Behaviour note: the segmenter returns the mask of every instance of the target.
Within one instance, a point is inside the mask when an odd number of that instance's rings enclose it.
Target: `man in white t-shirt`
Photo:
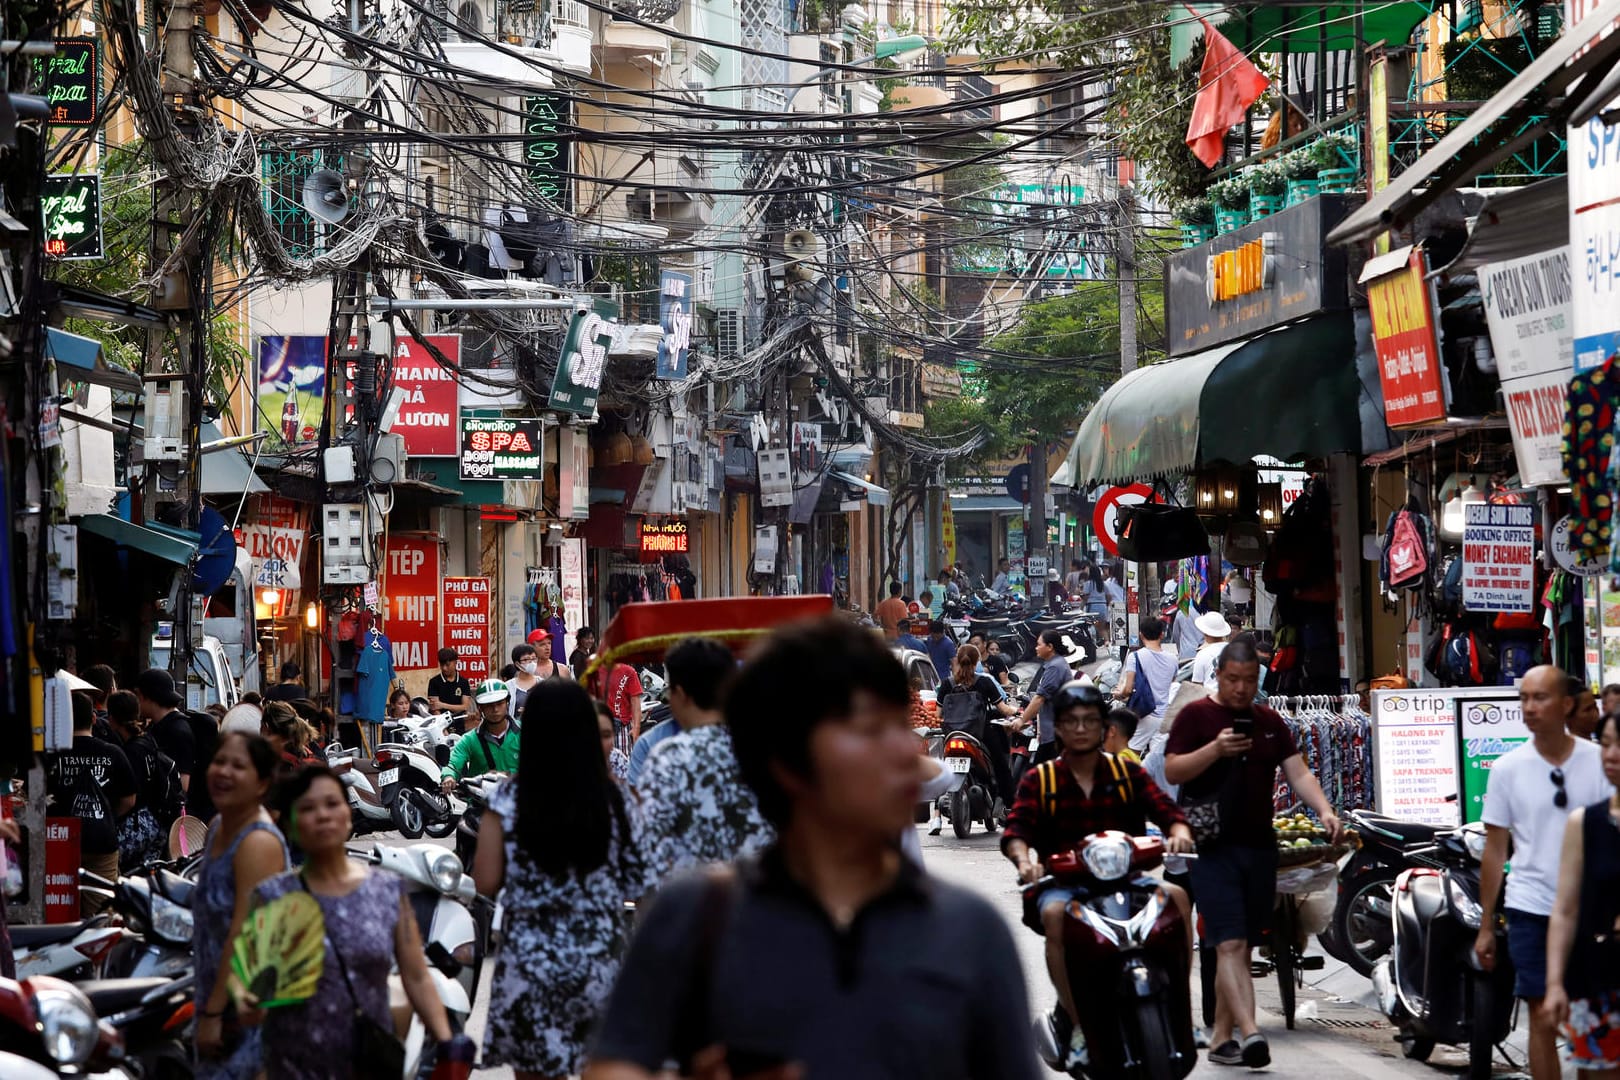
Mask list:
[[[1191,683],[1203,685],[1213,694],[1216,686],[1215,671],[1220,654],[1230,640],[1231,628],[1224,615],[1217,610],[1200,614],[1194,621],[1194,626],[1203,637],[1203,643],[1196,652],[1190,678]]]
[[[1532,1080],[1556,1080],[1560,1075],[1556,1025],[1545,1017],[1541,1007],[1545,989],[1548,922],[1554,906],[1564,831],[1571,811],[1607,798],[1612,790],[1603,773],[1597,745],[1571,736],[1565,727],[1576,704],[1568,676],[1554,665],[1540,665],[1525,674],[1519,685],[1524,722],[1533,739],[1493,762],[1481,816],[1488,833],[1481,874],[1481,903],[1487,912],[1496,910],[1512,839],[1512,873],[1507,875],[1505,906],[1508,922],[1508,947],[1515,970],[1515,995],[1527,1001],[1530,1027],[1529,1062]],[[1476,938],[1475,953],[1485,971],[1494,969],[1496,942],[1493,924],[1487,919]]]

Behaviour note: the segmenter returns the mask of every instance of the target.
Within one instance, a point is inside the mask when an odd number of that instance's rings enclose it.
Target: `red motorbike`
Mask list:
[[[1065,959],[1070,985],[1086,1039],[1089,1061],[1069,1074],[1081,1080],[1179,1080],[1191,1073],[1197,1061],[1190,1004],[1189,945],[1184,917],[1162,883],[1148,873],[1164,863],[1164,844],[1160,838],[1134,838],[1118,830],[1095,833],[1073,848],[1044,855],[1046,876],[1023,888],[1027,925],[1043,933],[1035,903],[1040,894],[1054,885],[1076,890],[1065,906]],[[1034,1023],[1038,1054],[1053,1071],[1064,1071],[1071,1027],[1067,1015],[1059,1004]]]
[[[79,987],[51,976],[35,976],[20,982],[0,977],[0,1059],[12,1054],[65,1077],[103,1071],[122,1057],[123,1046],[120,1034],[111,1024],[97,1017],[92,999]]]

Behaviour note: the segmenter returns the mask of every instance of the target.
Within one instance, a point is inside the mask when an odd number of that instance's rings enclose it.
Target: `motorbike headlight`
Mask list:
[[[1118,837],[1092,841],[1085,846],[1081,857],[1089,870],[1099,881],[1111,881],[1123,877],[1130,869],[1133,851],[1133,846],[1128,839]]]
[[[190,944],[193,934],[193,915],[189,909],[168,899],[157,893],[153,893],[151,909],[151,931],[169,942]]]
[[[1480,903],[1470,895],[1457,879],[1447,876],[1446,883],[1448,900],[1453,910],[1466,927],[1477,930],[1483,922],[1483,909]]]
[[[454,893],[458,886],[463,872],[463,866],[458,856],[452,851],[442,849],[426,857],[425,864],[435,888],[442,893]]]
[[[100,1035],[97,1019],[89,1002],[82,992],[70,986],[55,986],[38,990],[33,1000],[46,1051],[59,1066],[80,1066],[89,1060],[97,1045]]]

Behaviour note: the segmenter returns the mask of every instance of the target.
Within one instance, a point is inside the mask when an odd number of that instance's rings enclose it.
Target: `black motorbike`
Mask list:
[[[1479,871],[1485,843],[1485,828],[1477,823],[1436,834],[1429,853],[1440,868],[1415,867],[1402,871],[1396,880],[1391,921],[1392,940],[1389,955],[1377,963],[1372,975],[1382,1009],[1396,1027],[1404,1056],[1425,1061],[1438,1043],[1467,1048],[1469,1080],[1486,1080],[1491,1076],[1493,1049],[1510,1034],[1514,1007],[1513,973],[1506,943],[1505,923],[1499,911],[1484,911],[1479,900]],[[1494,926],[1497,938],[1496,961],[1492,972],[1481,969],[1473,949],[1482,924]]]
[[[1344,823],[1359,834],[1361,843],[1340,873],[1336,906],[1329,928],[1317,936],[1323,950],[1341,960],[1363,976],[1370,976],[1375,965],[1389,950],[1392,935],[1391,908],[1395,880],[1403,870],[1417,866],[1437,867],[1431,853],[1438,827],[1395,819],[1366,810],[1348,812]]]
[[[487,807],[488,798],[495,788],[506,776],[501,773],[487,773],[479,776],[463,778],[458,784],[458,792],[466,803],[466,809],[456,826],[455,835],[455,849],[464,867],[472,867],[477,847],[477,841],[483,814]]]

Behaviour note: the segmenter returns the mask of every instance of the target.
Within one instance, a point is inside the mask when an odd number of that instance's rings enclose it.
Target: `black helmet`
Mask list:
[[[1097,710],[1099,717],[1106,717],[1105,698],[1097,686],[1077,680],[1073,680],[1063,685],[1056,694],[1053,704],[1053,717],[1059,716],[1074,707],[1091,707]]]

